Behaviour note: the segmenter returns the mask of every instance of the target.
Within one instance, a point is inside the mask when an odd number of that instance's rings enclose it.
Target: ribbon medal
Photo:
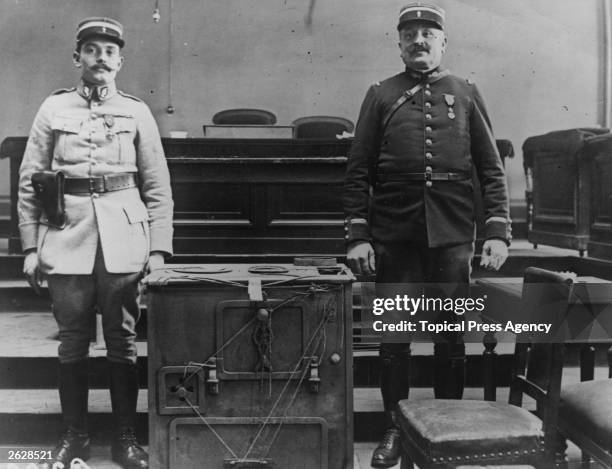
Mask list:
[[[455,101],[455,96],[450,94],[443,94],[444,100],[446,103],[448,107],[448,117],[451,119],[455,119],[455,115],[453,105],[454,107]]]
[[[103,117],[104,122],[107,128],[106,137],[110,140],[112,140],[114,136],[112,129],[115,123],[115,119],[113,115],[107,114],[106,113]]]

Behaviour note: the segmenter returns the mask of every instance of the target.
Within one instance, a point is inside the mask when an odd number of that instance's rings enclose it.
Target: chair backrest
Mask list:
[[[344,131],[352,133],[354,129],[354,125],[352,121],[343,117],[327,116],[307,116],[296,119],[291,123],[294,125],[294,137],[300,139],[334,139],[337,135],[341,135]]]
[[[509,404],[522,406],[522,395],[526,394],[536,400],[539,415],[542,420],[545,439],[554,439],[556,432],[565,347],[563,343],[553,343],[549,336],[532,336],[529,340],[517,339],[514,360],[514,369],[510,392]],[[567,275],[533,267],[525,269],[520,312],[517,312],[517,321],[533,323],[548,322],[552,318],[567,313],[572,281]]]
[[[218,112],[212,117],[213,124],[218,125],[274,125],[277,121],[275,114],[269,111],[261,109],[253,109],[240,108],[236,109],[229,109]]]
[[[511,158],[515,155],[513,146],[511,141],[506,139],[496,139],[496,146],[501,157],[503,162],[505,163],[505,158]]]

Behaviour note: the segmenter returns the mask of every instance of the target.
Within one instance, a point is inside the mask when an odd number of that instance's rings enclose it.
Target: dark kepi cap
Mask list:
[[[92,37],[102,37],[116,43],[122,48],[125,44],[123,37],[123,27],[121,23],[113,19],[105,17],[92,17],[82,20],[78,25],[76,38],[78,47],[86,40]]]
[[[410,21],[426,21],[434,24],[442,30],[444,30],[445,18],[446,15],[444,9],[432,4],[426,4],[419,2],[405,5],[400,11],[397,29],[400,30]]]

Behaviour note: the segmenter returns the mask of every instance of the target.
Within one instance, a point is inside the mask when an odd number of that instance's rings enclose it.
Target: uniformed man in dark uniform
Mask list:
[[[451,283],[466,287],[461,294],[465,294],[470,278],[475,232],[473,169],[480,182],[486,219],[485,240],[481,265],[497,270],[506,259],[509,240],[509,208],[505,175],[483,100],[477,88],[471,81],[454,76],[439,66],[447,44],[445,32],[445,11],[434,5],[426,5],[419,2],[401,8],[398,25],[400,53],[406,67],[405,71],[370,87],[362,104],[347,169],[344,198],[348,263],[356,274],[376,274],[377,296],[387,296],[389,284],[411,285],[420,282]],[[397,464],[399,453],[399,431],[395,425],[393,412],[398,401],[408,397],[410,343],[390,343],[383,339],[380,350],[381,362],[381,388],[387,420],[387,432],[372,456],[372,467],[389,467]],[[465,347],[460,336],[448,334],[434,345],[434,391],[437,398],[462,398],[465,371]]]
[[[34,120],[20,170],[18,213],[23,248],[25,253],[24,273],[34,288],[39,289],[41,276],[46,276],[53,305],[53,312],[59,327],[59,393],[66,431],[45,466],[68,468],[74,458],[88,459],[90,451],[87,423],[88,391],[88,355],[92,321],[97,310],[101,313],[110,371],[110,392],[116,431],[111,458],[126,469],[148,468],[148,455],[137,443],[134,431],[139,386],[135,326],[140,314],[137,299],[138,282],[144,272],[163,266],[165,257],[172,254],[172,222],[173,206],[168,169],[156,123],[147,105],[139,99],[116,89],[115,78],[123,63],[121,52],[124,42],[122,25],[113,19],[96,17],[84,20],[78,26],[73,60],[82,77],[76,87],[56,91],[43,102]],[[62,181],[65,194],[58,199],[50,201],[43,181],[50,177]],[[59,204],[65,207],[61,217],[56,209]]]

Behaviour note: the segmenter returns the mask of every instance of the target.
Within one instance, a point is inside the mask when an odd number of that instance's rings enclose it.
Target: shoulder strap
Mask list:
[[[142,102],[142,100],[137,97],[134,96],[124,92],[120,90],[117,90],[118,94],[119,94],[124,97],[132,99],[138,102]]]
[[[396,100],[382,120],[381,134],[384,132],[390,120],[397,110],[409,99],[417,93],[423,87],[423,83],[419,83],[412,88],[403,92],[397,100]]]
[[[65,93],[72,92],[76,90],[76,87],[72,87],[70,88],[64,88],[56,90],[55,91],[50,94],[52,95],[56,95]]]

